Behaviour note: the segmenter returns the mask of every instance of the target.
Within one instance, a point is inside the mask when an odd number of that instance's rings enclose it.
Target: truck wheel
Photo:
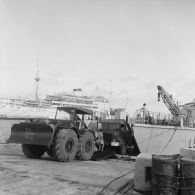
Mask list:
[[[54,153],[55,155],[53,147],[51,147],[47,150],[47,154],[51,157],[54,158],[55,157]]]
[[[76,133],[71,129],[61,129],[56,135],[54,139],[54,153],[56,160],[63,162],[70,161],[74,159],[75,158],[78,147],[78,139]]]
[[[80,160],[90,160],[92,158],[95,148],[95,143],[93,134],[90,132],[88,131],[84,133],[79,139],[78,150],[77,154],[77,158]]]
[[[114,147],[114,152],[118,153],[116,154],[120,154],[125,155],[126,153],[126,149],[127,151],[125,144],[121,144],[120,146],[116,147]]]
[[[22,144],[22,150],[25,156],[29,158],[39,158],[43,155],[46,150],[46,148],[44,146],[36,145]]]

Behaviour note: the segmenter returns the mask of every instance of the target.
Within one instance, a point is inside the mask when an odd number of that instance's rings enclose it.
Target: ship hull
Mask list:
[[[173,154],[179,154],[180,152],[180,148],[189,147],[193,147],[194,142],[195,138],[195,128],[178,127],[168,126],[151,125],[143,124],[135,124],[134,129],[134,135],[137,143],[140,150],[140,152],[146,153],[159,154],[168,154],[166,155]]]

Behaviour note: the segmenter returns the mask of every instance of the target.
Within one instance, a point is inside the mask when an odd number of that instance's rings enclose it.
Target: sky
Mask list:
[[[37,58],[40,78],[38,95],[41,99],[47,94],[62,92],[71,92],[75,88],[82,88],[83,93],[92,94],[98,89],[98,94],[111,97],[111,106],[116,107],[125,107],[132,114],[145,103],[150,111],[168,112],[163,102],[157,102],[157,85],[161,85],[177,99],[182,104],[192,101],[195,95],[195,0],[189,0],[68,0],[0,0],[0,97],[26,97],[35,98],[35,82],[37,63]]]

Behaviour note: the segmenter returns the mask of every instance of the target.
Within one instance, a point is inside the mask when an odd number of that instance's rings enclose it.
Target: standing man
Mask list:
[[[149,112],[146,106],[146,103],[144,103],[142,108],[139,110],[143,112],[143,115],[144,123],[148,123],[147,122],[149,116]]]
[[[95,133],[96,140],[97,146],[99,151],[103,151],[104,147],[104,143],[103,134],[101,130],[97,130]]]

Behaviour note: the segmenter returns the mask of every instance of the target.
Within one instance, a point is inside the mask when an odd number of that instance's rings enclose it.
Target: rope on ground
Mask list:
[[[116,195],[119,193],[122,194],[126,194],[131,192],[134,188],[134,184],[133,183],[130,187],[129,185],[129,182],[123,186],[113,194]]]
[[[136,170],[134,169],[131,170],[124,174],[112,180],[105,186],[104,187],[98,194],[98,195],[102,195],[102,193],[110,184],[119,179],[133,172],[134,171]]]
[[[127,194],[127,193],[132,191],[133,190],[134,190],[135,185],[133,184],[125,193],[124,191],[124,195]]]
[[[123,193],[126,188],[128,187],[129,183],[129,181],[125,183],[126,184],[122,186],[113,194],[116,195],[118,193],[122,193],[125,194]]]

